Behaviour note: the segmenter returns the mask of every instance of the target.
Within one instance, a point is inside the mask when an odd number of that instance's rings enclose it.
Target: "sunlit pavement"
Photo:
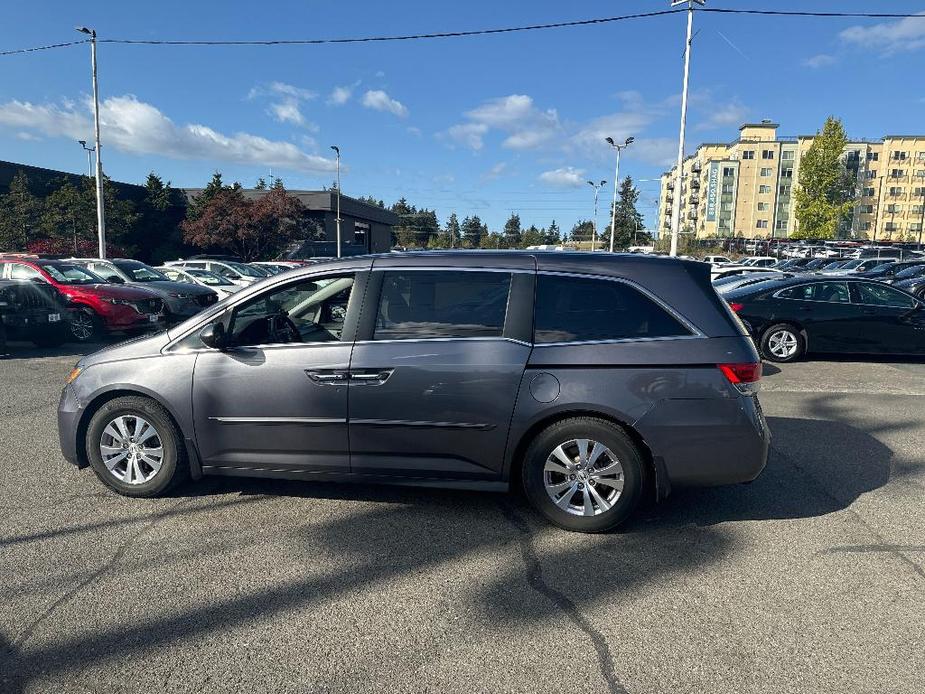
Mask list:
[[[601,536],[572,535],[544,525],[517,496],[250,480],[207,480],[180,488],[172,498],[140,502],[106,492],[89,471],[77,471],[60,459],[54,413],[63,379],[77,358],[65,349],[38,351],[16,345],[0,365],[0,692],[499,692],[922,692],[925,667],[925,363],[824,360],[768,368],[761,400],[775,437],[766,473],[751,485],[679,492],[664,503],[645,510],[619,533]]]

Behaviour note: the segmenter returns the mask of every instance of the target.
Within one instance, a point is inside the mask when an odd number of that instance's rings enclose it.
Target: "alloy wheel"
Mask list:
[[[91,338],[94,332],[94,328],[93,317],[84,311],[77,311],[71,318],[70,323],[71,331],[75,338],[81,341],[85,341]]]
[[[569,514],[581,516],[596,516],[610,510],[622,495],[624,484],[624,470],[616,455],[605,445],[592,439],[572,439],[557,446],[548,456],[544,466],[543,479],[547,494],[558,507]]]
[[[100,440],[99,449],[103,463],[111,474],[122,483],[133,485],[142,484],[152,479],[161,468],[164,455],[162,440],[156,428],[148,421],[137,415],[120,415],[111,420],[104,429]]]
[[[796,335],[788,330],[777,330],[770,334],[768,338],[768,350],[776,357],[786,359],[791,357],[797,352],[799,343]]]

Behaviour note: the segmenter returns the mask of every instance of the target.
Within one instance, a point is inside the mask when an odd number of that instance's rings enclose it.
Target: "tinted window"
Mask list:
[[[40,272],[29,266],[16,263],[10,265],[10,275],[11,279],[29,279],[37,277],[40,277]]]
[[[512,275],[501,272],[433,271],[384,272],[379,309],[374,336],[376,340],[463,337],[497,337],[502,336]]]
[[[885,285],[860,283],[854,285],[858,294],[858,303],[869,305],[874,305],[892,307],[906,307],[910,308],[915,306],[915,301],[910,297]]]
[[[537,278],[534,339],[536,343],[648,338],[690,335],[690,331],[654,301],[626,283],[601,279],[581,278],[540,274]]]
[[[814,301],[833,302],[849,302],[849,293],[846,284],[841,282],[820,282],[811,284],[797,286],[781,291],[779,295],[781,298]]]

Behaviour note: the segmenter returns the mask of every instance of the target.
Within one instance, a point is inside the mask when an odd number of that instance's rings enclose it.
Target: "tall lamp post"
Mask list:
[[[90,36],[91,52],[92,85],[94,105],[95,149],[96,155],[96,188],[98,232],[98,257],[106,259],[106,237],[101,155],[99,104],[99,96],[97,70],[97,36],[95,31],[86,27],[76,27],[77,31]]]
[[[598,203],[599,193],[602,187],[607,184],[603,179],[598,185],[591,181],[587,183],[594,188],[594,209],[592,223],[591,253],[596,250],[596,232],[598,212]]]
[[[609,251],[613,253],[614,249],[615,227],[615,218],[617,198],[617,190],[619,178],[620,157],[621,151],[634,142],[634,137],[628,137],[622,145],[618,144],[610,137],[606,137],[605,140],[616,151],[616,160],[614,182],[613,192],[612,211],[611,230]]]
[[[96,149],[87,147],[87,144],[85,140],[79,140],[78,142],[87,153],[88,165],[88,177],[93,178],[93,168],[91,156]]]
[[[337,255],[338,259],[342,256],[341,217],[341,192],[340,169],[340,162],[341,156],[339,146],[331,146],[331,149],[335,151],[336,155],[336,175],[337,185],[336,208],[336,229]]]
[[[688,4],[687,23],[687,29],[684,58],[684,67],[682,92],[680,126],[677,168],[675,179],[675,193],[672,208],[672,214],[670,256],[676,256],[677,252],[680,227],[681,205],[681,185],[682,181],[687,110],[690,57],[691,48],[694,4],[704,5],[706,0],[672,0],[671,7]]]

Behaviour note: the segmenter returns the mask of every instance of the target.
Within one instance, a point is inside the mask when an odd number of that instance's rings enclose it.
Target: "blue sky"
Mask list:
[[[621,172],[639,180],[647,224],[655,226],[656,179],[676,154],[684,15],[593,26],[459,39],[301,47],[179,47],[100,45],[104,169],[115,179],[140,183],[151,169],[178,186],[202,186],[216,169],[248,186],[271,170],[291,188],[318,188],[334,180],[331,143],[343,149],[343,192],[393,201],[404,194],[415,205],[435,208],[442,223],[451,212],[479,215],[496,230],[513,210],[526,225],[546,226],[554,218],[563,229],[591,215],[593,192],[585,180],[613,180],[613,156],[602,137],[638,139],[623,158]],[[741,122],[769,118],[781,123],[780,134],[814,133],[828,113],[842,117],[850,134],[860,137],[925,132],[925,18],[900,21],[775,18],[701,13],[696,16],[687,143],[733,140]],[[579,5],[550,0],[448,3],[416,0],[332,2],[215,3],[163,0],[156,3],[110,2],[54,2],[8,3],[0,50],[74,40],[77,23],[96,28],[101,38],[214,39],[295,39],[465,30],[601,17],[666,8],[669,0],[587,0]],[[81,173],[87,161],[76,139],[91,139],[89,100],[89,48],[84,45],[0,58],[0,158]],[[796,0],[776,3],[781,9],[922,12],[923,1]],[[710,0],[711,7],[766,8],[767,0]]]

